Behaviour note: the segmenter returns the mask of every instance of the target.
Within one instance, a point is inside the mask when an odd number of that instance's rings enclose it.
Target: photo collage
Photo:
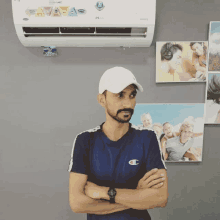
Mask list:
[[[220,21],[211,21],[209,27],[209,37],[208,41],[162,41],[156,42],[156,83],[171,83],[175,82],[182,83],[188,82],[193,83],[206,83],[205,103],[190,104],[186,103],[182,104],[168,104],[164,103],[158,104],[138,104],[136,110],[132,119],[132,123],[139,128],[146,128],[154,130],[160,144],[164,159],[167,162],[202,162],[202,160],[204,124],[220,124]]]

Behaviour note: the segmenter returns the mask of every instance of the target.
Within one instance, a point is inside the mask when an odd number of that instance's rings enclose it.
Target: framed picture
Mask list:
[[[206,87],[206,101],[205,116],[206,114],[205,120],[205,124],[220,124],[220,73],[209,73],[208,76],[208,81]]]
[[[141,129],[147,129],[154,130],[157,136],[161,148],[161,152],[165,161],[168,162],[197,162],[202,161],[203,138],[204,128],[204,103],[198,104],[137,104],[135,108],[134,115],[132,116],[131,123],[135,125]]]
[[[212,72],[213,71],[219,71],[220,73],[220,21],[211,21],[209,27],[209,50],[208,48],[209,56],[208,54],[209,64],[208,71]]]
[[[156,42],[156,83],[175,82],[205,82],[207,73],[207,58],[208,42],[204,41],[189,41],[169,42]]]

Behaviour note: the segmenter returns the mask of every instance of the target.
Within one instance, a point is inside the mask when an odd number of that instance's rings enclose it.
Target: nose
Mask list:
[[[130,98],[126,98],[121,102],[123,102],[122,105],[123,103],[123,108],[133,108],[134,107],[133,100],[130,99]]]
[[[190,132],[186,132],[186,136],[189,137],[190,137],[191,133],[190,135]]]

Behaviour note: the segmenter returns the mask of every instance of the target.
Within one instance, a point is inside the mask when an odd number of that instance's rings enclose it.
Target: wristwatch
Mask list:
[[[108,194],[110,199],[110,203],[115,203],[115,197],[117,193],[116,189],[114,187],[110,187],[108,191]]]

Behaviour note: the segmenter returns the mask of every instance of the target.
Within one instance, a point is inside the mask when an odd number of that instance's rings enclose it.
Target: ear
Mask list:
[[[105,100],[105,95],[103,94],[98,94],[97,97],[98,103],[103,107],[105,107],[106,99]]]

